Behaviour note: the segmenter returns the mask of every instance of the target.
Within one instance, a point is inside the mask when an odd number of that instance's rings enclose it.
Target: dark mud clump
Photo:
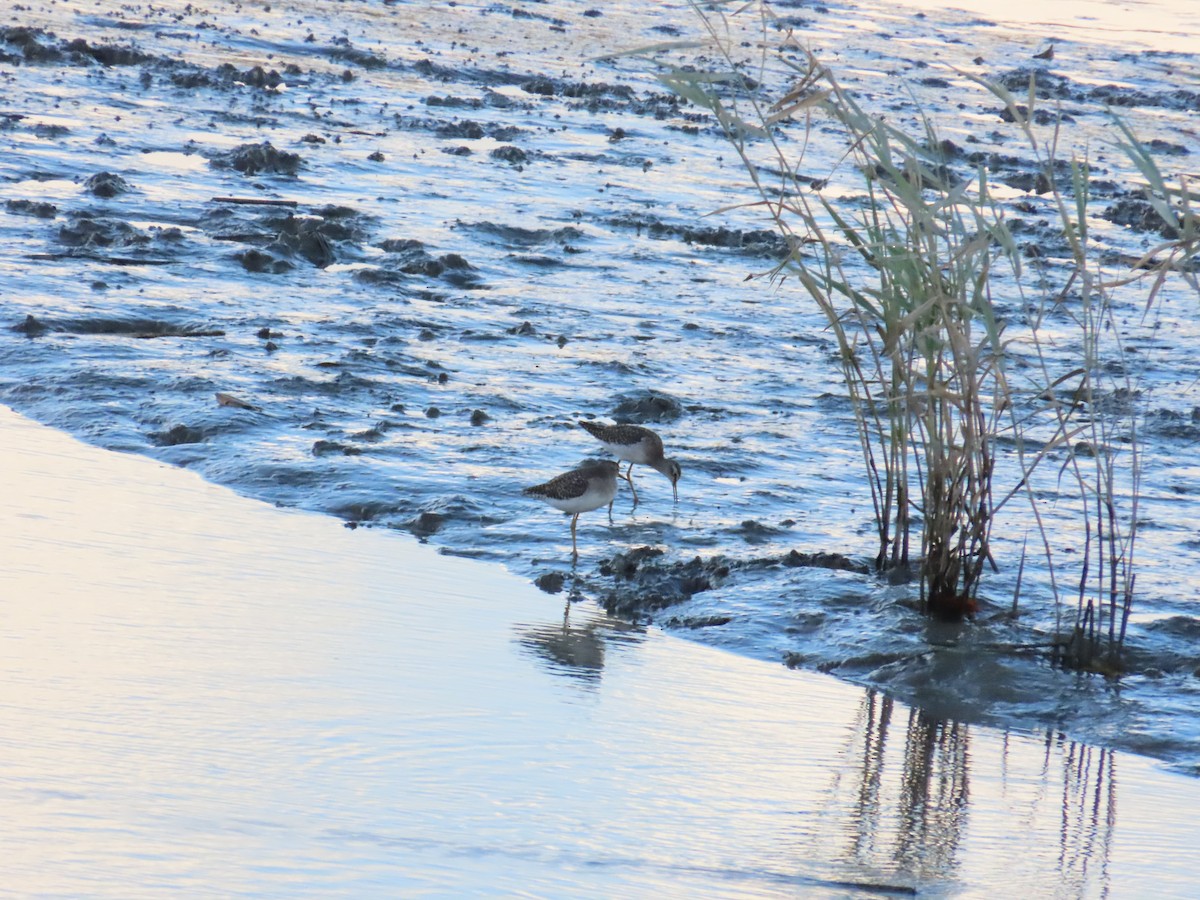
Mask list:
[[[85,249],[118,247],[123,248],[142,246],[150,243],[151,238],[139,229],[122,220],[109,217],[100,217],[84,212],[72,216],[59,229],[59,241],[68,247]]]
[[[1148,433],[1171,439],[1193,443],[1200,439],[1200,408],[1194,408],[1189,416],[1169,409],[1153,409],[1146,413],[1144,427]]]
[[[215,239],[253,245],[253,249],[238,252],[234,256],[248,272],[278,274],[294,268],[293,261],[304,260],[322,270],[335,262],[356,259],[361,256],[361,247],[369,229],[369,219],[351,208],[342,206],[325,206],[306,214],[299,214],[291,211],[281,212],[276,207],[247,217],[226,206],[207,212],[202,225]]]
[[[268,252],[254,248],[235,253],[233,258],[242,265],[247,272],[255,274],[283,274],[294,269],[293,264],[287,260],[279,258]]]
[[[418,130],[429,131],[444,139],[469,140],[477,140],[488,137],[502,143],[510,142],[524,133],[524,129],[514,125],[495,123],[482,123],[467,119],[448,121],[438,119],[403,116],[396,114],[395,119],[396,125],[407,130]]]
[[[294,79],[303,73],[293,64],[285,65],[284,75],[274,69],[268,70],[259,65],[241,71],[231,64],[225,63],[211,70],[195,65],[170,61],[163,64],[169,69],[168,81],[175,86],[187,90],[194,90],[198,88],[229,89],[239,85],[273,91],[286,83],[285,75]]]
[[[553,229],[535,229],[514,225],[485,221],[474,223],[460,223],[455,227],[471,231],[500,245],[510,249],[525,249],[552,244],[557,244],[565,248],[585,240],[586,236],[579,228],[569,226]]]
[[[266,70],[261,66],[257,65],[245,70],[240,70],[229,64],[222,64],[217,71],[223,83],[232,84],[240,84],[256,88],[274,89],[285,83],[285,78],[276,69]],[[299,69],[293,66],[289,74],[299,74]]]
[[[459,108],[479,109],[483,107],[484,101],[478,98],[468,98],[449,95],[445,96],[429,95],[423,99],[424,105],[432,107]]]
[[[299,154],[277,150],[269,141],[258,144],[244,144],[228,151],[216,153],[209,157],[210,165],[219,168],[231,168],[249,177],[260,173],[273,174],[295,175],[301,167],[303,161]]]
[[[321,457],[334,455],[353,456],[362,454],[363,450],[359,447],[343,444],[339,442],[322,439],[315,441],[311,449],[312,456]]]
[[[19,55],[0,51],[0,62],[51,63],[65,60],[73,65],[89,65],[95,62],[106,67],[139,65],[154,58],[131,46],[105,43],[92,44],[81,38],[65,41],[60,40],[52,33],[37,28],[17,27],[0,28],[0,42],[19,51]]]
[[[629,85],[600,82],[574,82],[537,75],[519,86],[528,93],[546,98],[555,97],[565,100],[570,108],[584,110],[592,114],[605,112],[626,111],[634,115],[649,116],[659,120],[679,117],[683,103],[676,94],[651,92],[640,95]]]
[[[182,233],[176,228],[154,228],[149,234],[123,220],[82,213],[72,216],[59,230],[58,237],[60,242],[68,248],[65,252],[38,254],[33,258],[59,258],[66,257],[95,259],[111,265],[170,265],[183,239]]]
[[[154,58],[130,46],[109,44],[91,44],[80,37],[67,43],[63,49],[70,58],[79,65],[91,61],[95,61],[106,67],[139,65]]]
[[[424,511],[407,523],[407,530],[414,535],[422,539],[430,537],[442,529],[446,521],[446,516],[440,513],[428,511]]]
[[[613,586],[599,597],[599,601],[610,614],[633,617],[657,611],[686,601],[696,594],[710,590],[730,572],[729,565],[722,559],[703,560],[699,557],[680,563],[660,563],[664,551],[657,548],[641,547],[603,561],[600,566],[601,574],[613,577]]]
[[[376,246],[389,254],[388,266],[406,274],[437,277],[445,271],[446,265],[428,252],[421,241],[413,239],[387,239]]]
[[[611,412],[613,418],[624,424],[638,424],[672,422],[679,418],[683,411],[682,405],[672,397],[656,391],[650,390],[638,394],[623,396]]]
[[[28,314],[24,321],[15,325],[10,327],[10,330],[16,333],[23,334],[28,337],[37,337],[44,334],[51,329],[45,324],[31,314]]]
[[[388,239],[376,245],[389,255],[377,280],[383,282],[387,281],[386,273],[421,276],[432,278],[444,278],[453,285],[467,289],[483,286],[470,263],[461,254],[449,253],[435,257],[427,251],[423,243],[414,239]]]
[[[14,214],[27,215],[41,218],[52,219],[57,216],[58,210],[54,204],[50,203],[20,199],[21,200],[9,200],[5,202],[6,213]]]
[[[59,61],[63,55],[52,35],[40,29],[19,26],[15,27],[0,28],[0,42],[16,50],[16,54],[9,52],[0,53],[0,60],[10,64],[22,62],[31,63]]]
[[[534,582],[537,587],[544,592],[550,594],[556,594],[561,592],[564,588],[566,577],[564,573],[560,572],[547,572],[537,577]]]
[[[1016,189],[1041,195],[1052,190],[1055,180],[1060,184],[1070,184],[1072,176],[1071,162],[1064,160],[1055,160],[1051,167],[1047,168],[1032,160],[995,152],[973,151],[962,156],[972,167],[985,166],[996,180]]]
[[[440,137],[474,140],[482,139],[486,133],[482,125],[472,121],[447,123],[436,126],[435,131]]]
[[[1000,179],[1002,183],[1017,190],[1023,191],[1027,193],[1034,193],[1040,196],[1053,190],[1053,184],[1043,171],[1018,173],[1004,176]]]
[[[784,529],[772,527],[751,519],[744,521],[738,526],[727,531],[739,537],[747,544],[766,544],[784,534]]]
[[[641,213],[630,213],[608,219],[607,223],[617,227],[634,228],[637,233],[658,240],[674,238],[690,244],[735,250],[753,255],[780,258],[789,252],[788,242],[776,231],[763,229],[753,230],[732,229],[724,226],[714,227],[697,227],[679,224],[666,223],[654,216]]]
[[[807,567],[866,574],[873,571],[870,565],[833,552],[800,553],[794,549],[784,556],[731,560],[721,555],[706,559],[697,557],[685,562],[664,562],[664,551],[658,548],[642,547],[601,561],[600,574],[612,578],[612,584],[596,598],[610,614],[635,618],[686,602],[695,595],[719,586],[738,573],[785,568]]]
[[[181,325],[165,321],[138,317],[126,318],[116,318],[101,316],[78,319],[47,320],[41,323],[46,329],[64,333],[89,336],[121,336],[139,339],[169,338],[173,337],[186,338],[223,336],[224,330],[188,325]]]
[[[516,166],[524,164],[528,160],[528,156],[525,151],[513,145],[503,145],[492,150],[490,154],[493,159]]]
[[[1081,85],[1062,75],[1035,68],[1022,67],[999,76],[997,83],[1019,95],[1027,92],[1032,78],[1037,96],[1042,99],[1065,100],[1102,107],[1153,107],[1177,110],[1193,110],[1200,106],[1200,92],[1180,88],[1158,91],[1149,91],[1112,84],[1102,85]]]
[[[387,59],[370,51],[357,48],[348,38],[340,37],[334,39],[333,44],[326,52],[327,57],[333,61],[350,63],[363,69],[374,70],[385,68],[389,65]]]
[[[1166,221],[1148,200],[1136,193],[1117,200],[1100,214],[1103,218],[1116,224],[1128,227],[1135,231],[1157,233],[1168,240],[1179,237],[1179,232],[1174,225]]]
[[[107,199],[130,191],[131,187],[127,181],[119,175],[105,171],[90,176],[84,183],[84,189],[95,196]]]
[[[274,89],[285,83],[284,77],[276,70],[266,70],[261,66],[254,66],[247,70],[240,72],[227,64],[221,67],[221,71],[228,76],[231,81],[255,87]],[[293,72],[298,73],[300,69],[293,67]],[[227,68],[232,69],[232,73],[227,72]]]
[[[1059,122],[1070,122],[1074,120],[1070,115],[1059,110],[1054,111],[1038,108],[1033,111],[1033,123],[1040,126],[1051,126]],[[1018,116],[1024,120],[1029,120],[1029,108],[1022,104],[1017,104],[1015,108],[1003,107],[996,113],[1001,121],[1008,123],[1016,122]]]
[[[202,443],[206,437],[205,432],[201,429],[181,424],[178,424],[167,430],[158,432],[154,432],[149,435],[150,439],[158,446],[163,447]]]
[[[785,567],[791,568],[804,567],[821,568],[839,571],[846,571],[866,575],[874,571],[870,564],[856,561],[840,553],[821,551],[809,553],[802,553],[793,549],[781,559],[781,564]]]
[[[268,249],[285,255],[301,257],[321,269],[326,268],[337,260],[336,243],[350,238],[350,231],[338,223],[327,220],[290,215],[277,223],[278,229]]]

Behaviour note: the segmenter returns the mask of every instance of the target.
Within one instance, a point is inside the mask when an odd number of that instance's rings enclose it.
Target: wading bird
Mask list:
[[[620,459],[630,463],[628,470],[623,477],[629,484],[633,493],[634,505],[639,504],[638,496],[631,477],[633,464],[644,464],[656,469],[671,481],[675,501],[678,502],[677,484],[683,471],[676,460],[665,457],[662,440],[654,431],[638,425],[622,424],[608,425],[581,419],[578,424],[599,441],[603,446]]]
[[[573,558],[577,560],[576,526],[580,514],[612,503],[617,490],[617,477],[620,471],[619,463],[612,460],[590,461],[573,470],[557,476],[542,484],[522,489],[522,493],[542,500],[557,509],[572,514],[571,527]]]

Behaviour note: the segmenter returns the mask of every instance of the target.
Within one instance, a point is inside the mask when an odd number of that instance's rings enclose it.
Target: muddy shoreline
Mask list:
[[[975,625],[949,630],[927,624],[912,609],[911,589],[870,575],[869,501],[857,477],[853,434],[818,317],[759,278],[787,248],[751,211],[706,215],[738,198],[746,183],[715,122],[661,87],[645,62],[590,59],[638,43],[691,37],[695,27],[682,8],[549,11],[542,3],[458,7],[429,22],[353,4],[340,24],[306,3],[258,8],[165,6],[144,14],[35,6],[0,25],[0,74],[13,99],[1,112],[4,272],[23,289],[4,298],[0,399],[31,416],[111,448],[150,454],[269,502],[318,510],[359,526],[403,529],[451,554],[495,560],[538,584],[742,653],[828,671],[993,724],[1061,724],[1083,736],[1163,757],[1188,772],[1200,765],[1200,719],[1161,700],[1200,695],[1200,657],[1189,640],[1198,618],[1171,571],[1199,552],[1186,521],[1200,481],[1175,460],[1199,436],[1183,296],[1165,330],[1133,332],[1129,344],[1146,359],[1147,431],[1161,461],[1150,464],[1146,596],[1131,636],[1137,670],[1123,692],[1143,697],[1133,724],[1105,684],[1083,684],[1048,665],[1056,613],[1039,590],[1022,620],[1006,618],[1011,565]],[[1162,73],[1196,65],[1185,55],[1134,56],[1062,44],[1048,60],[963,17],[917,19],[885,36],[844,30],[844,8],[803,7],[801,28],[870,104],[901,119],[912,113],[879,73],[895,74],[948,123],[939,148],[947,177],[965,179],[986,165],[1035,277],[1051,282],[1066,246],[1046,205],[1046,175],[1007,127],[996,98],[965,93],[951,66],[970,65],[1018,93],[1036,73],[1039,101],[1092,141],[1109,105],[1133,114],[1164,165],[1194,166],[1189,114],[1200,98]],[[651,473],[638,511],[619,497],[614,525],[584,518],[585,558],[571,571],[560,520],[521,502],[518,491],[595,451],[573,422],[584,415],[653,425],[687,461],[678,509]],[[1089,199],[1114,265],[1134,260],[1168,233],[1115,151],[1092,150]],[[943,697],[945,660],[980,656],[976,680],[1003,672],[1013,690],[994,697],[981,687]],[[822,157],[814,150],[813,191],[846,174]],[[1006,311],[1018,322],[1026,301],[1015,293]],[[1093,710],[1073,720],[1082,695]]]

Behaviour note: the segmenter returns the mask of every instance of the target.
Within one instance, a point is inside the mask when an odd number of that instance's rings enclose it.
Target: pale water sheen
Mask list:
[[[1009,27],[1017,27],[1043,39],[1096,43],[1101,46],[1145,49],[1195,54],[1200,35],[1200,8],[1190,0],[1054,0],[1053,4],[1040,0],[954,0],[945,3],[932,0],[903,0],[897,5],[918,8],[932,14],[943,13],[947,10],[963,10]]]
[[[1189,897],[1197,877],[1193,819],[1200,783],[1135,757],[1068,741],[941,720],[824,676],[794,672],[609,619],[576,605],[565,619],[561,604],[491,564],[443,558],[404,535],[342,528],[327,517],[269,508],[152,461],[91,448],[0,408],[0,527],[4,533],[0,650],[0,791],[4,889],[18,896],[693,897],[715,898],[925,896]]]

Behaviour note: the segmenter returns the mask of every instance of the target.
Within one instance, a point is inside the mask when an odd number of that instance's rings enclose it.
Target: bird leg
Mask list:
[[[571,525],[571,531],[573,550],[573,559],[578,560],[578,554],[576,538],[576,526],[580,513],[575,513],[572,518]]]
[[[633,506],[635,507],[639,504],[639,500],[637,492],[631,477],[631,474],[634,463],[631,462],[627,471],[624,476],[624,478],[628,483],[631,489],[633,496]]]

